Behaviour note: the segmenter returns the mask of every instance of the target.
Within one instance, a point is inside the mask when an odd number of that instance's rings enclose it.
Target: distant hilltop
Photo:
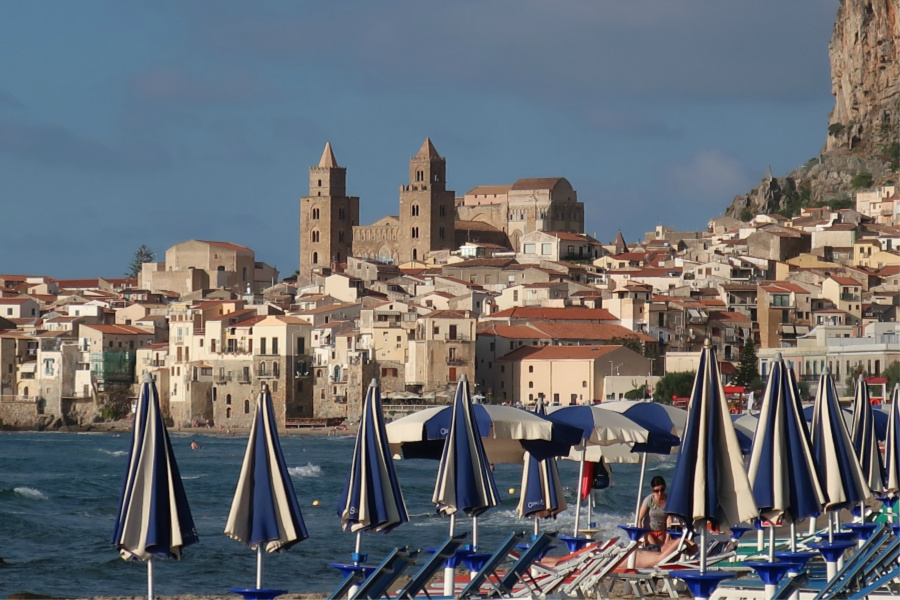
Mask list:
[[[849,204],[855,190],[897,182],[900,159],[900,8],[896,0],[841,0],[829,49],[835,105],[830,115],[825,145],[820,154],[785,177],[775,177],[768,173],[757,187],[745,195],[737,196],[725,212],[740,219],[749,215],[778,213],[790,217],[802,207],[820,203]]]

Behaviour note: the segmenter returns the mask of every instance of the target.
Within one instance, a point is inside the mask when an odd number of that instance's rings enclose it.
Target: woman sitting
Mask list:
[[[651,481],[651,487],[652,493],[643,500],[638,517],[638,523],[651,530],[644,537],[646,544],[652,546],[662,547],[668,539],[666,531],[671,522],[671,518],[666,514],[665,510],[667,499],[665,480],[660,476],[655,476]]]

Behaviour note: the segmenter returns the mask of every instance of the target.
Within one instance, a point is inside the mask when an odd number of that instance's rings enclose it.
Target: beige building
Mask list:
[[[854,279],[848,277],[830,276],[822,282],[822,297],[831,301],[837,309],[844,311],[852,317],[849,324],[858,325],[862,315],[862,285]]]
[[[494,398],[498,401],[531,405],[541,396],[551,405],[587,405],[604,400],[605,396],[604,386],[606,377],[633,376],[639,384],[643,384],[650,371],[650,361],[639,354],[623,346],[614,345],[610,346],[525,346],[499,359],[499,389],[494,391]]]
[[[408,359],[406,369],[406,387],[423,394],[444,390],[457,383],[462,375],[466,375],[470,381],[475,381],[475,351],[476,347],[475,320],[469,312],[447,311],[433,311],[420,318],[416,324],[414,338],[409,341]]]
[[[521,235],[520,245],[517,249],[520,254],[520,259],[524,261],[538,261],[542,260],[555,261],[562,261],[583,260],[592,261],[600,257],[605,251],[601,243],[586,234],[555,231],[534,231]]]

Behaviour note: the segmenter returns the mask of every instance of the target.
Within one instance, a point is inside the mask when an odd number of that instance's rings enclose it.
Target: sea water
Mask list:
[[[19,592],[61,597],[146,595],[146,564],[121,560],[111,540],[127,463],[130,433],[0,433],[0,559],[0,598]],[[162,595],[227,593],[229,588],[255,586],[256,553],[223,533],[246,445],[247,437],[172,433],[171,438],[200,542],[185,549],[182,561],[155,561],[156,592]],[[281,438],[285,458],[310,536],[282,554],[264,555],[264,587],[300,592],[329,591],[340,581],[340,574],[327,563],[349,561],[356,535],[342,532],[335,507],[347,476],[354,438],[289,435]],[[409,460],[395,462],[411,521],[386,534],[362,534],[362,550],[375,564],[393,547],[429,548],[439,545],[447,535],[450,519],[437,515],[431,500],[436,474],[437,461]],[[489,551],[513,531],[532,530],[534,521],[519,519],[515,511],[521,479],[521,465],[496,465],[494,474],[503,504],[479,517],[479,549]],[[632,519],[637,493],[638,465],[613,465],[613,486],[594,494],[598,505],[593,518],[603,537],[620,535],[617,526]],[[572,535],[578,463],[560,460],[559,467],[570,509],[554,520],[542,520],[542,529]],[[658,474],[668,478],[674,463],[650,461],[646,479]],[[456,532],[471,531],[471,519],[460,517]],[[203,446],[191,451],[192,439]]]

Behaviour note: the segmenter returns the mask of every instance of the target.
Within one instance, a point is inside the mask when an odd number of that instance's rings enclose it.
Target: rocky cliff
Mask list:
[[[867,181],[866,173],[871,175],[871,186],[895,180],[900,159],[900,0],[841,0],[829,49],[835,105],[830,115],[826,141],[820,156],[783,178],[766,177],[757,188],[746,195],[736,197],[726,213],[738,217],[752,213],[790,212],[800,206],[818,202],[852,199],[854,188]]]

